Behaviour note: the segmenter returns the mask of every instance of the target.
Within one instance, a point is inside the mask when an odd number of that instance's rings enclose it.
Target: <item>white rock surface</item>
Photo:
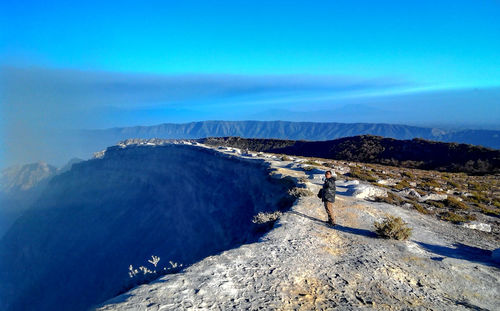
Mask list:
[[[473,221],[469,223],[464,223],[462,226],[466,228],[482,231],[487,232],[491,232],[491,225],[475,221]]]
[[[365,199],[379,197],[387,197],[387,191],[384,189],[379,188],[369,185],[361,184],[356,187],[356,189],[353,194],[354,197],[360,199]]]
[[[392,179],[382,179],[377,181],[378,184],[392,186],[397,184],[396,180]]]
[[[437,201],[443,201],[447,199],[448,197],[448,195],[446,194],[442,194],[432,193],[421,197],[419,200],[420,202],[424,202],[428,200]]]
[[[408,188],[401,190],[399,193],[407,197],[410,197],[415,198],[419,200],[421,199],[421,196],[415,189],[411,188]]]

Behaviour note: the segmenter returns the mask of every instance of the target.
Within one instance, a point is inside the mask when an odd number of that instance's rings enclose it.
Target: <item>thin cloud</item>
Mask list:
[[[218,74],[155,75],[68,70],[37,67],[1,67],[0,72],[0,82],[2,139],[9,159],[18,157],[22,154],[31,154],[30,158],[37,159],[38,153],[44,158],[49,158],[58,142],[56,132],[61,133],[60,129],[103,127],[111,127],[117,125],[113,114],[108,112],[116,110],[179,109],[188,110],[194,106],[209,109],[213,108],[210,119],[220,110],[222,116],[227,116],[226,108],[240,114],[253,110],[251,106],[253,101],[257,104],[261,100],[282,100],[288,98],[299,98],[305,99],[323,94],[330,96],[360,92],[397,89],[412,85],[402,79],[335,76],[294,75],[269,75],[253,76]],[[200,114],[195,117],[200,120]]]

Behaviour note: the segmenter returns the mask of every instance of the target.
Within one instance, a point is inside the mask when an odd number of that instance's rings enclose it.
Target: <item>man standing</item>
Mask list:
[[[335,178],[333,176],[331,171],[326,171],[325,174],[326,179],[323,185],[322,192],[322,200],[324,203],[325,209],[328,215],[328,224],[335,225],[333,213],[333,204],[335,201],[336,187],[335,182]]]

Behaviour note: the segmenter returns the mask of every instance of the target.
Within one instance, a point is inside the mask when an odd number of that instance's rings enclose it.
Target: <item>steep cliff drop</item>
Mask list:
[[[244,160],[221,154],[201,147],[171,144],[162,146],[109,147],[102,158],[75,164],[71,170],[53,178],[39,200],[11,228],[2,239],[0,245],[0,310],[84,310],[119,293],[129,277],[127,273],[129,265],[140,266],[152,255],[158,256],[164,261],[171,261],[188,265],[205,257],[256,239],[259,235],[251,218],[259,212],[285,208],[290,199],[287,194],[286,184],[270,178],[266,164],[259,160]]]

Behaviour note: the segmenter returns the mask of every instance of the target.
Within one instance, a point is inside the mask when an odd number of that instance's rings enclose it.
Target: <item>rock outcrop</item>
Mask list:
[[[262,228],[251,221],[258,212],[272,212],[291,203],[286,191],[291,184],[270,178],[267,164],[261,160],[247,160],[226,155],[204,148],[172,144],[160,146],[154,145],[109,147],[101,158],[74,164],[70,170],[53,178],[34,206],[18,219],[0,242],[0,310],[84,310],[127,289],[129,266],[143,266],[152,255],[159,256],[162,263],[170,261],[187,265],[206,257],[256,239],[262,232]]]

